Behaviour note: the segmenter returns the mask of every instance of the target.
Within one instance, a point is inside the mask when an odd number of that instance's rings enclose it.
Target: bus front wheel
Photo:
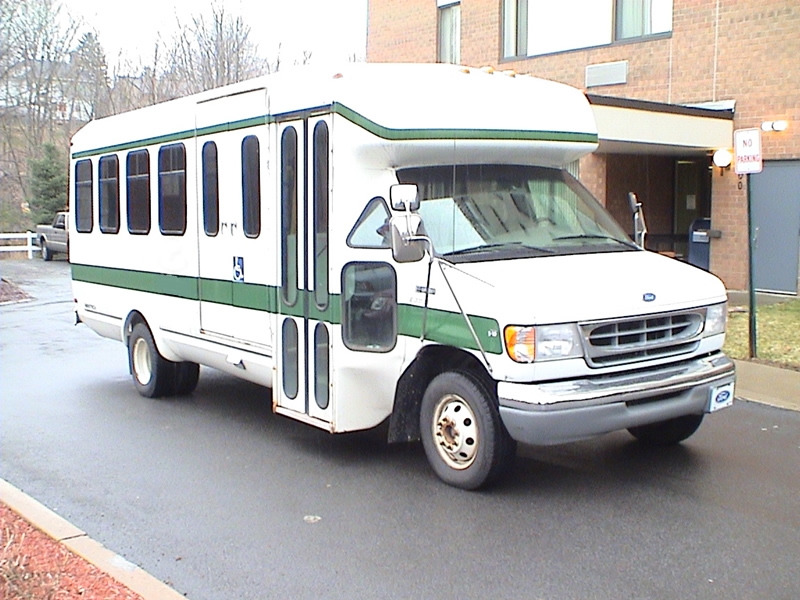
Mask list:
[[[154,398],[171,395],[174,391],[175,373],[175,364],[168,361],[159,354],[150,331],[145,323],[137,323],[133,328],[128,341],[129,357],[134,384],[139,394],[149,398]]]
[[[510,463],[516,448],[501,420],[493,395],[480,379],[468,373],[456,372],[445,372],[434,378],[429,385],[423,397],[420,415],[420,427],[423,446],[428,460],[437,476],[450,485],[469,490],[476,489],[494,481]]]

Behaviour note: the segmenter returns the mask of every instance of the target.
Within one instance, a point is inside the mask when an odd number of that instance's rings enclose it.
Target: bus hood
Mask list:
[[[716,276],[688,264],[647,251],[621,252],[545,257],[459,264],[444,267],[448,280],[465,311],[470,314],[495,318],[502,324],[541,324],[599,320],[687,309],[727,301],[725,286]]]

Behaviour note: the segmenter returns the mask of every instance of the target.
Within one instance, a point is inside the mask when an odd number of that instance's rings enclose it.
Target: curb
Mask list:
[[[11,484],[0,478],[0,499],[12,510],[47,535],[113,578],[143,598],[165,600],[185,600],[184,596],[142,569],[91,538],[84,532]]]
[[[788,410],[800,411],[800,371],[795,371],[743,360],[734,360],[736,367],[736,388],[735,395],[743,399]]]

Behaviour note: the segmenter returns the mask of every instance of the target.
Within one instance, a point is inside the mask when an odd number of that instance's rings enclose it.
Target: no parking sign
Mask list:
[[[761,173],[763,166],[762,162],[761,141],[761,130],[757,128],[743,129],[734,131],[735,171],[738,174],[746,174]]]

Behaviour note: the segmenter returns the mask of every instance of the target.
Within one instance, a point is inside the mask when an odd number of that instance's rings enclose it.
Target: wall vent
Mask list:
[[[586,88],[609,85],[617,85],[627,83],[628,67],[628,61],[613,62],[590,65],[586,65],[585,76],[585,84]]]

